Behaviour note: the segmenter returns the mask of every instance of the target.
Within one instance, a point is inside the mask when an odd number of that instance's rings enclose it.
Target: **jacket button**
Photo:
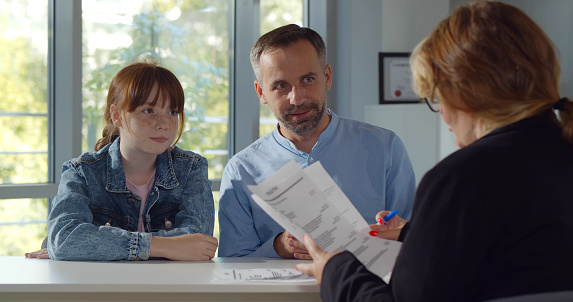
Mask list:
[[[105,226],[111,226],[110,221],[111,223],[111,218],[109,221],[105,223]]]
[[[165,218],[165,219],[165,227],[168,229],[172,227],[172,222],[166,219],[168,218]]]

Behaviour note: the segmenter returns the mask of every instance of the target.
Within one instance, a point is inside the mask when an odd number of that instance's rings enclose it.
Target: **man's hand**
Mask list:
[[[303,260],[311,260],[312,258],[309,254],[304,244],[299,241],[291,234],[285,230],[284,232],[275,237],[273,246],[278,255],[284,258],[295,258]]]

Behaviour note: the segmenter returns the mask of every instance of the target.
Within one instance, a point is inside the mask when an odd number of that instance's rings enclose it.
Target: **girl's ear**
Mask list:
[[[119,109],[116,105],[117,104],[112,104],[110,107],[111,118],[114,126],[118,128],[122,127],[122,115]]]

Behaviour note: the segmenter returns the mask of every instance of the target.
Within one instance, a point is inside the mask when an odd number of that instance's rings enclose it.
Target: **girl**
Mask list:
[[[103,137],[97,142],[94,153],[87,153],[64,164],[58,194],[54,199],[48,222],[48,240],[47,249],[50,258],[57,260],[145,260],[151,257],[160,257],[176,260],[207,260],[212,258],[218,245],[216,238],[212,237],[214,222],[214,204],[207,173],[207,160],[199,155],[175,146],[182,133],[184,124],[184,94],[180,83],[174,75],[166,69],[150,63],[134,63],[122,69],[113,79],[109,89],[105,114],[106,125],[103,131]],[[27,254],[32,257],[41,255]]]

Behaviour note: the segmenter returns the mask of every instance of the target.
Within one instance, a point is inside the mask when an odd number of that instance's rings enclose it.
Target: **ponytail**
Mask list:
[[[112,142],[118,137],[119,137],[119,129],[112,124],[113,123],[108,123],[104,128],[102,132],[102,138],[99,139],[96,144],[94,148],[96,152],[98,151],[108,144]]]
[[[559,119],[561,126],[564,139],[569,143],[573,145],[573,99],[562,98],[554,107],[558,112]]]

